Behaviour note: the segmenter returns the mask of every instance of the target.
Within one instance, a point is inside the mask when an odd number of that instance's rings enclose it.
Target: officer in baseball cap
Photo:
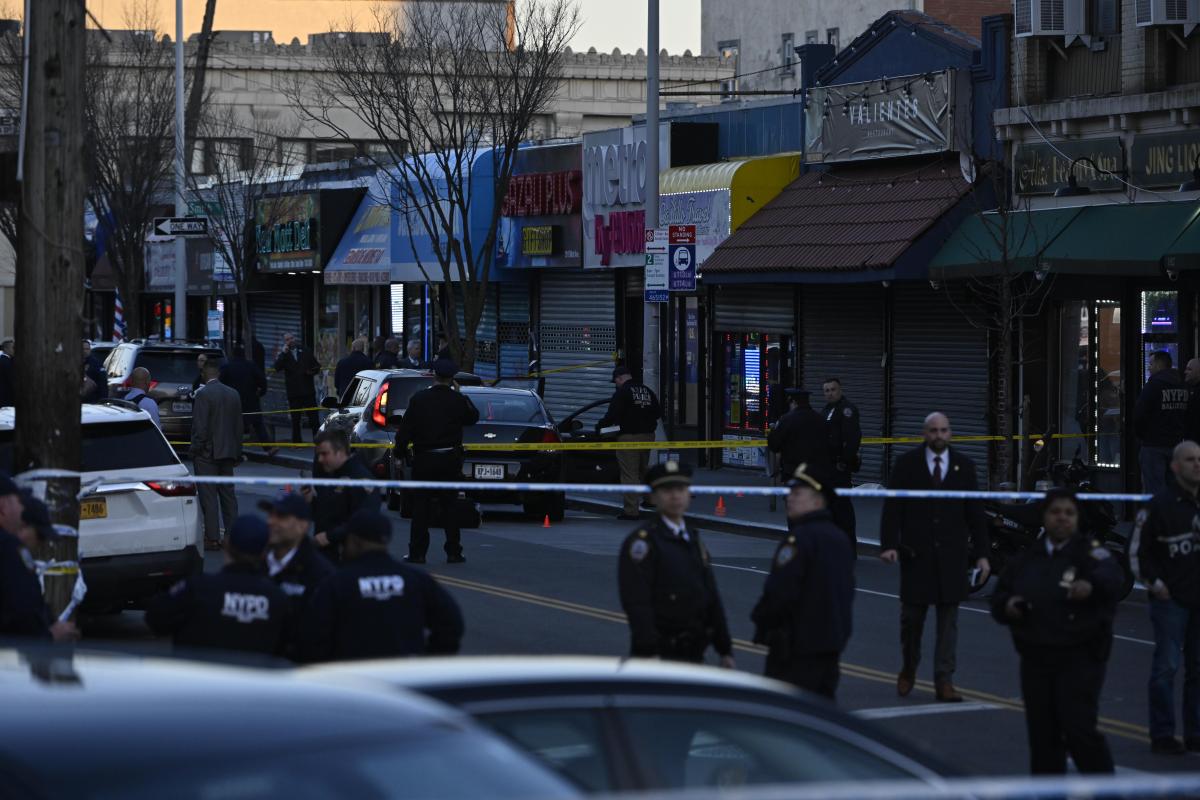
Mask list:
[[[616,388],[605,414],[597,424],[597,430],[612,426],[620,426],[617,442],[637,442],[646,443],[654,441],[658,422],[662,415],[658,398],[650,388],[634,378],[630,369],[622,365],[614,368],[611,379]],[[622,484],[639,485],[649,465],[650,448],[642,449],[617,450],[616,456],[620,470],[620,480]],[[623,509],[617,518],[628,520],[640,519],[639,507],[641,493],[632,491],[623,495]]]
[[[723,607],[707,552],[701,541],[699,531],[683,518],[690,504],[691,466],[674,461],[666,461],[649,468],[643,477],[658,512],[653,519],[635,529],[625,540],[620,551],[618,569],[620,599],[631,626],[631,655],[701,663],[710,644],[715,650],[723,667],[733,667],[732,643]]]
[[[52,629],[49,610],[45,604],[34,558],[29,547],[36,545],[36,534],[28,523],[23,520],[25,509],[21,492],[9,475],[0,472],[0,589],[0,636],[47,638],[75,638]],[[36,508],[31,511],[35,522],[42,520]],[[56,623],[56,629],[66,625],[74,632],[74,626],[69,623]],[[48,513],[43,521],[49,524]]]
[[[344,527],[345,558],[334,576],[319,586],[313,600],[311,621],[306,631],[306,658],[314,661],[382,658],[428,654],[451,654],[458,651],[464,627],[459,607],[449,593],[424,570],[396,560],[386,551],[392,535],[391,521],[377,511],[363,510],[354,514]]]
[[[284,492],[272,499],[261,501],[258,507],[265,512],[269,536],[266,558],[267,575],[291,598],[292,624],[299,624],[317,585],[335,573],[335,568],[329,560],[319,552],[310,535],[312,512],[309,503],[298,493]],[[298,641],[298,636],[291,636],[292,642]]]
[[[236,519],[224,546],[225,565],[219,573],[193,575],[175,584],[169,591],[154,598],[148,605],[145,620],[156,635],[170,635],[176,648],[202,648],[280,656],[284,655],[288,644],[290,604],[288,596],[265,575],[264,558],[270,538],[267,523],[257,515],[242,515]]]

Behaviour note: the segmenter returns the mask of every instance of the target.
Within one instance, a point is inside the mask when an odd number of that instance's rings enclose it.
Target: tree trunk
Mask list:
[[[197,132],[205,88],[207,65],[212,39],[212,33],[215,10],[217,0],[206,0],[205,12],[198,41],[196,62],[194,66],[193,81],[188,98],[185,111],[184,136],[185,146],[189,147],[195,140]],[[191,149],[185,149],[186,154]]]
[[[22,350],[15,363],[16,387],[15,471],[47,469],[79,471],[81,440],[79,388],[82,382],[81,320],[79,314],[84,281],[83,228],[84,195],[83,100],[85,8],[83,0],[40,0],[30,5],[30,58],[27,123],[29,133],[25,143],[19,264],[25,267],[17,271],[17,339]],[[70,567],[77,561],[77,536],[63,536],[38,555],[64,563],[60,574],[46,575],[44,587],[51,613],[57,616],[67,607],[76,578]],[[77,532],[79,521],[79,477],[46,479],[44,496],[53,520]]]

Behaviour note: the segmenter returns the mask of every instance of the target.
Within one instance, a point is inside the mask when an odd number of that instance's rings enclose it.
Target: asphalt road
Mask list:
[[[442,533],[434,530],[429,568],[455,595],[468,622],[463,652],[474,654],[625,654],[629,637],[616,592],[616,552],[630,525],[603,515],[571,511],[565,520],[547,529],[522,517],[516,507],[486,506],[483,529],[463,532],[467,564],[446,565],[441,553]],[[897,570],[865,555],[858,562],[854,636],[844,656],[839,702],[974,774],[1013,774],[1027,771],[1026,737],[1017,676],[1017,658],[1007,631],[994,623],[981,602],[965,604],[960,611],[957,685],[967,701],[961,704],[935,704],[932,689],[932,622],[927,626],[925,654],[917,689],[906,699],[896,696],[894,682],[899,663]],[[1101,706],[1102,724],[1120,770],[1151,772],[1200,769],[1200,756],[1164,757],[1150,754],[1146,737],[1146,689],[1153,639],[1143,593],[1137,591],[1121,606]],[[749,617],[775,549],[772,540],[711,531],[703,536],[713,560],[734,637],[738,669],[761,673],[764,651],[749,642],[753,632]],[[150,640],[138,611],[84,621],[85,637],[145,651],[166,651],[166,643]],[[396,516],[396,536],[391,550],[399,557],[406,552],[408,522]],[[295,471],[263,465],[246,465],[240,474],[295,476]],[[238,492],[243,511],[249,510],[270,491],[253,487]],[[220,569],[220,554],[209,553],[206,569]]]

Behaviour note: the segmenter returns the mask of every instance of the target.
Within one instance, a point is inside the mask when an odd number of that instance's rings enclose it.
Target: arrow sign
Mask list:
[[[208,217],[177,217],[175,218],[154,218],[154,234],[160,236],[204,237],[208,235]]]

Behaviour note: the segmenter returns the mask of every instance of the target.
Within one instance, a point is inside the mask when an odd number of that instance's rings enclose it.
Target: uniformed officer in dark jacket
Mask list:
[[[825,424],[821,417],[810,405],[810,391],[800,388],[789,388],[784,391],[789,399],[790,409],[768,434],[768,446],[771,451],[780,454],[780,475],[785,482],[789,480],[800,464],[806,464],[811,472],[827,476],[832,474],[832,463],[829,457]]]
[[[684,517],[690,503],[691,467],[669,460],[651,467],[644,477],[658,512],[655,518],[628,535],[621,548],[618,569],[620,599],[631,629],[631,654],[636,657],[659,657],[663,659],[701,663],[710,644],[716,650],[723,667],[733,668],[732,643],[723,607],[707,552],[696,529],[688,525]]]
[[[826,403],[822,413],[827,431],[829,457],[833,467],[831,481],[833,488],[851,488],[853,475],[861,466],[860,450],[862,437],[860,416],[857,407],[844,396],[840,379],[832,376],[823,383],[823,393]],[[856,517],[851,498],[836,495],[830,507],[835,523],[847,533],[852,543],[856,545]]]
[[[1107,549],[1078,532],[1079,510],[1077,498],[1066,489],[1051,489],[1044,500],[1044,537],[1017,556],[1002,573],[992,598],[992,614],[999,623],[1009,626],[1021,661],[1020,674],[1033,774],[1065,774],[1067,754],[1082,773],[1111,773],[1115,769],[1107,743],[1097,728],[1099,699],[1112,640],[1112,626],[1123,578],[1123,569]]]
[[[266,576],[263,561],[269,538],[267,523],[256,515],[244,515],[237,518],[225,542],[226,565],[219,573],[194,575],[177,583],[167,592],[152,599],[148,605],[145,618],[148,626],[156,635],[171,635],[176,648],[209,648],[269,655],[283,655],[287,644],[286,636],[289,629],[290,602],[286,594]]]
[[[418,481],[462,481],[463,427],[477,423],[480,414],[468,396],[462,393],[454,378],[458,371],[457,365],[449,358],[439,358],[434,365],[436,384],[413,395],[404,414],[396,436],[396,455],[401,458],[411,443],[413,452],[412,479]],[[424,564],[429,544],[429,529],[433,521],[433,507],[435,502],[440,506],[441,522],[447,538],[444,547],[448,563],[464,563],[459,524],[454,512],[457,495],[456,491],[414,490],[412,494],[412,515],[407,562]]]
[[[1171,354],[1166,351],[1156,351],[1150,356],[1149,367],[1150,376],[1136,401],[1133,419],[1134,429],[1139,441],[1139,461],[1143,491],[1154,494],[1162,490],[1166,482],[1173,448],[1185,438],[1188,426],[1188,407],[1191,391],[1184,383],[1178,371],[1174,369]]]
[[[78,639],[79,631],[70,620],[51,621],[51,614],[45,603],[37,566],[32,551],[53,532],[48,510],[44,503],[19,489],[8,475],[0,472],[0,637],[14,636],[61,640]]]
[[[1159,754],[1181,754],[1188,750],[1200,752],[1200,694],[1194,688],[1200,681],[1200,533],[1196,529],[1200,515],[1200,445],[1186,440],[1175,447],[1171,464],[1172,475],[1168,483],[1137,516],[1129,547],[1132,567],[1136,577],[1147,589],[1155,643],[1149,686],[1149,728],[1152,749]],[[1184,739],[1181,743],[1175,736],[1175,676],[1182,660],[1185,671],[1182,715]]]
[[[382,495],[369,486],[305,486],[304,494],[311,498],[313,518],[316,532],[315,541],[327,558],[336,562],[341,543],[335,533],[356,511],[366,508],[377,511]],[[347,434],[343,430],[329,429],[318,434],[315,440],[316,448],[314,477],[356,480],[370,480],[374,477],[368,468],[352,450]]]
[[[855,553],[842,530],[834,524],[828,506],[834,490],[803,464],[796,468],[788,482],[787,512],[789,534],[777,549],[763,592],[751,615],[756,627],[754,642],[769,646],[765,675],[834,699],[839,679],[838,659],[851,636]]]
[[[461,612],[451,595],[426,572],[395,560],[386,552],[392,531],[390,521],[377,511],[359,511],[346,525],[346,560],[336,574],[319,586],[313,600],[311,617],[306,636],[308,659],[317,661],[382,658],[428,654],[452,654],[458,651],[464,628]]]
[[[605,414],[597,424],[597,430],[615,425],[620,427],[618,442],[654,442],[661,409],[658,399],[652,390],[634,378],[628,367],[618,366],[613,369],[612,380],[616,387]],[[650,449],[618,450],[616,454],[622,484],[639,485],[649,465]],[[640,519],[639,506],[642,497],[640,491],[623,494],[623,509],[617,518],[630,520]]]
[[[299,658],[296,648],[300,640],[300,629],[317,586],[336,572],[332,563],[320,553],[308,535],[312,517],[309,503],[298,493],[285,493],[271,500],[259,502],[259,507],[267,513],[269,540],[266,561],[268,575],[290,599],[292,629],[289,635],[289,657]]]

